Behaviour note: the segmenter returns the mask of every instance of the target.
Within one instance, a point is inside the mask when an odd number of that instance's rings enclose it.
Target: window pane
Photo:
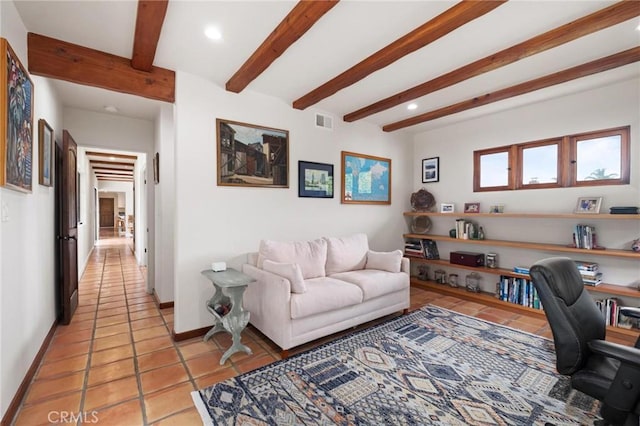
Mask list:
[[[480,187],[507,186],[509,182],[508,179],[508,151],[489,154],[485,154],[480,157],[480,169],[481,173],[480,180]]]
[[[603,180],[612,179],[620,179],[621,149],[621,135],[611,135],[613,136],[583,140],[577,142],[576,146],[577,158],[577,181],[583,181]]]
[[[522,151],[523,165],[522,184],[526,185],[533,184],[557,183],[558,179],[557,174],[558,169],[557,165],[558,157],[558,145],[555,144],[523,149]]]

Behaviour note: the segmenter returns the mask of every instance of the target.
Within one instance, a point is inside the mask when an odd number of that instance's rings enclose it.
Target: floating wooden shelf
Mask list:
[[[533,250],[549,251],[586,254],[598,256],[604,256],[625,258],[640,259],[640,252],[635,252],[630,250],[612,249],[593,249],[593,250],[577,248],[558,244],[549,244],[525,242],[500,240],[481,240],[459,239],[441,235],[419,234],[403,234],[404,238],[419,239],[429,239],[437,241],[444,241],[454,243],[482,245],[508,247]]]
[[[519,278],[530,279],[530,275],[517,273],[510,269],[481,267],[476,267],[450,263],[449,260],[443,259],[428,259],[415,257],[405,256],[417,263],[422,263],[439,265],[485,273],[497,275],[502,275]],[[586,289],[592,292],[601,293],[611,295],[636,298],[640,298],[640,290],[634,288],[611,284],[603,283],[597,286],[585,286]]]
[[[453,218],[471,217],[494,218],[519,218],[530,219],[535,218],[552,219],[569,219],[592,220],[640,220],[640,214],[587,214],[565,213],[457,213],[421,212],[404,212],[404,216],[447,216]]]
[[[412,286],[428,290],[434,291],[441,294],[448,295],[461,299],[470,301],[520,314],[523,314],[539,318],[546,318],[544,311],[539,309],[535,309],[509,302],[501,300],[491,293],[483,292],[479,293],[469,292],[463,287],[454,288],[446,284],[439,284],[432,281],[421,280],[416,277],[411,277],[410,281]],[[607,326],[607,336],[613,336],[627,341],[632,345],[640,334],[640,330],[636,329],[629,329],[611,326]]]

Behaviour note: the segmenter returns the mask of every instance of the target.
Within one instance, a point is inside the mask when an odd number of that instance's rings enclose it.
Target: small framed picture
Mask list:
[[[580,197],[577,201],[576,207],[574,211],[575,213],[586,214],[599,214],[602,201],[602,197]]]
[[[298,187],[299,197],[324,198],[333,198],[334,194],[333,187],[333,164],[328,164],[304,161],[298,161]]]
[[[434,158],[422,159],[422,183],[439,182],[439,157],[432,157]]]
[[[454,213],[455,211],[455,204],[451,203],[441,203],[440,210],[441,213]]]
[[[489,211],[489,213],[503,213],[504,211],[504,204],[497,204],[495,205],[491,205]]]
[[[464,208],[464,213],[480,213],[480,203],[476,202],[472,203],[465,203]]]

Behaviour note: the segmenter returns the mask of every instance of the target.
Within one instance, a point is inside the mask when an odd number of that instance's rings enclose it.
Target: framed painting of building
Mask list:
[[[0,65],[0,120],[2,120],[2,132],[0,132],[0,185],[23,192],[32,192],[33,127],[33,84],[26,70],[5,38],[0,38],[0,49],[2,57]]]
[[[348,204],[391,204],[391,159],[342,151],[342,190],[341,203]]]
[[[325,198],[333,198],[334,194],[333,185],[333,165],[329,164],[303,161],[298,161],[298,197]]]
[[[284,130],[221,119],[216,119],[217,139],[217,185],[222,186],[235,186],[285,188],[289,188],[289,132]]]

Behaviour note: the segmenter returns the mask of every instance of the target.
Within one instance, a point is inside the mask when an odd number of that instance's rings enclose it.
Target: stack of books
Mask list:
[[[424,252],[421,240],[408,240],[405,242],[404,255],[410,257],[421,258],[425,258]]]
[[[602,283],[602,273],[599,272],[597,263],[592,262],[578,261],[576,259],[575,263],[582,277],[583,283],[590,286],[596,286]]]

